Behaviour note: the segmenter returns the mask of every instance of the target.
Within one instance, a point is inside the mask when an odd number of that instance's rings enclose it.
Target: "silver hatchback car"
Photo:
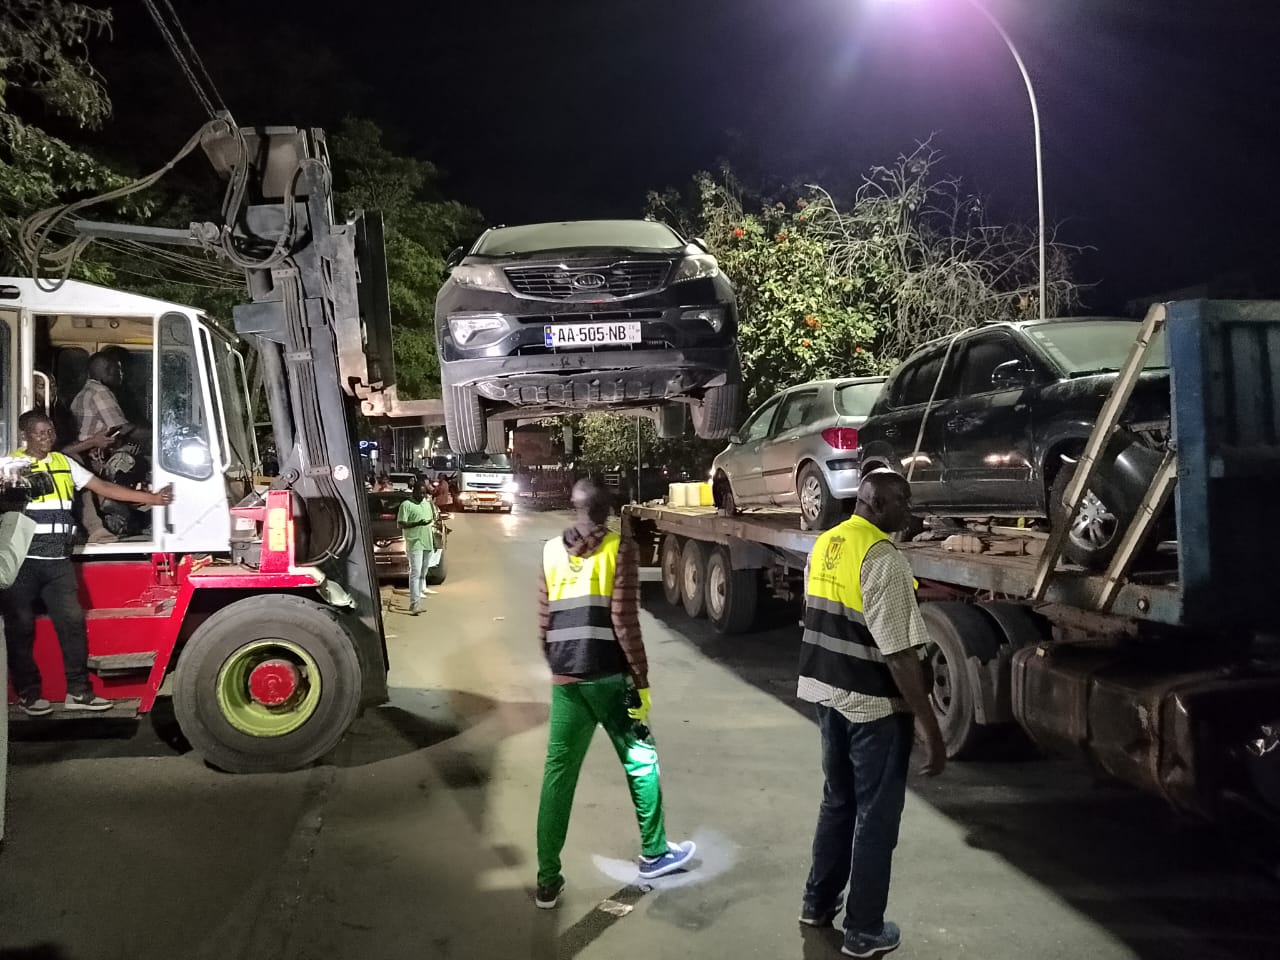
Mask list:
[[[715,504],[723,513],[732,514],[740,507],[750,505],[800,506],[803,526],[810,529],[826,529],[847,512],[861,479],[854,454],[858,444],[857,430],[866,419],[887,378],[873,377],[816,381],[785,389],[758,408],[730,439],[730,445],[714,459],[711,474]]]

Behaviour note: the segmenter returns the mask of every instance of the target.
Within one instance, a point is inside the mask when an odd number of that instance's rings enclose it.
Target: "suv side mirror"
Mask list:
[[[691,242],[707,253],[711,253],[710,252],[707,242],[701,237],[691,237]]]
[[[991,383],[994,390],[1006,390],[1026,387],[1031,385],[1034,377],[1033,371],[1020,360],[1010,360],[996,366],[992,372]]]
[[[743,442],[743,438],[739,432],[735,431],[728,436],[728,443],[732,445],[738,445]]]
[[[449,253],[446,259],[446,269],[451,269],[459,264],[465,255],[465,248],[461,246],[457,246]]]

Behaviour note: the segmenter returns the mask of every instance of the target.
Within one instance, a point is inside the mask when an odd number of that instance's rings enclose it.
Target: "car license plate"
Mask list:
[[[573,348],[582,348],[639,343],[641,339],[640,322],[620,322],[614,323],[562,324],[545,324],[545,346],[550,349]]]

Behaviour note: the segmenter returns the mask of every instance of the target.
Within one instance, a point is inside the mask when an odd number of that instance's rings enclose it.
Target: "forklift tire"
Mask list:
[[[706,584],[705,592],[707,616],[718,634],[727,635],[742,633],[751,627],[755,621],[758,600],[759,572],[753,569],[733,570],[729,552],[721,547],[713,549],[707,563]]]
[[[680,570],[683,545],[679,537],[673,534],[667,533],[662,540],[659,557],[664,595],[668,603],[673,606],[678,606],[682,603]]]
[[[353,641],[334,611],[306,598],[272,593],[242,599],[214,613],[190,637],[180,655],[174,677],[173,698],[178,724],[195,751],[214,767],[230,773],[285,772],[305,767],[335,748],[356,716],[360,702],[362,675]],[[252,677],[266,664],[277,665],[273,675],[263,676],[265,691],[282,694],[281,678],[290,672],[298,682],[286,702],[268,707],[251,695]]]
[[[685,541],[680,557],[680,587],[681,597],[686,614],[691,618],[698,618],[705,613],[706,587],[706,549],[700,541],[690,539]]]
[[[930,699],[946,745],[947,757],[951,759],[973,758],[987,739],[991,729],[977,723],[976,704],[980,691],[973,689],[967,660],[975,656],[984,664],[997,656],[1003,639],[992,620],[971,604],[951,601],[921,603],[920,610],[933,642],[926,647],[931,677]]]
[[[497,420],[487,422],[485,428],[486,439],[485,444],[485,452],[490,455],[503,454],[507,452],[506,430],[505,421]]]
[[[484,453],[488,438],[486,424],[479,396],[467,387],[444,385],[442,389],[442,399],[448,439],[450,448],[457,453]]]
[[[443,584],[447,577],[447,552],[442,552],[441,559],[439,563],[429,569],[425,577],[426,584],[433,586]]]

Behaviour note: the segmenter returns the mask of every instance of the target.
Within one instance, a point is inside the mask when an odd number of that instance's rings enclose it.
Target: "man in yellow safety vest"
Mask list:
[[[11,679],[19,698],[19,707],[30,716],[43,716],[52,712],[51,704],[42,694],[42,679],[33,655],[36,601],[41,599],[56,630],[62,651],[66,681],[65,709],[71,711],[100,711],[110,709],[112,702],[94,694],[89,678],[87,636],[84,612],[79,602],[77,574],[70,558],[75,522],[72,510],[77,491],[86,489],[102,497],[130,503],[155,506],[169,504],[173,498],[170,486],[158,492],[131,489],[98,478],[72,459],[52,449],[57,436],[51,419],[40,412],[28,412],[19,420],[25,445],[12,455],[32,459],[31,476],[43,475],[42,488],[35,491],[24,511],[36,525],[27,554],[12,585],[0,594]]]
[[[572,492],[578,522],[545,544],[540,582],[540,637],[553,677],[549,740],[537,822],[538,871],[535,906],[548,910],[558,904],[564,885],[560,862],[579,771],[597,726],[603,726],[625,770],[642,840],[639,874],[642,879],[657,878],[689,867],[696,847],[692,841],[669,843],[666,836],[656,750],[645,728],[650,704],[648,667],[638,622],[639,575],[636,545],[605,527],[612,503],[607,492],[592,480],[581,480]]]
[[[806,604],[797,696],[816,705],[825,785],[813,846],[812,865],[804,893],[800,923],[828,927],[840,909],[841,892],[848,886],[842,954],[859,958],[879,957],[900,945],[900,928],[884,919],[892,859],[904,803],[914,717],[926,750],[922,773],[936,776],[945,766],[945,745],[930,703],[920,654],[929,637],[915,599],[915,584],[909,565],[893,544],[889,535],[904,528],[910,517],[910,486],[904,478],[887,470],[868,472],[859,487],[854,516],[818,537],[806,568]]]

